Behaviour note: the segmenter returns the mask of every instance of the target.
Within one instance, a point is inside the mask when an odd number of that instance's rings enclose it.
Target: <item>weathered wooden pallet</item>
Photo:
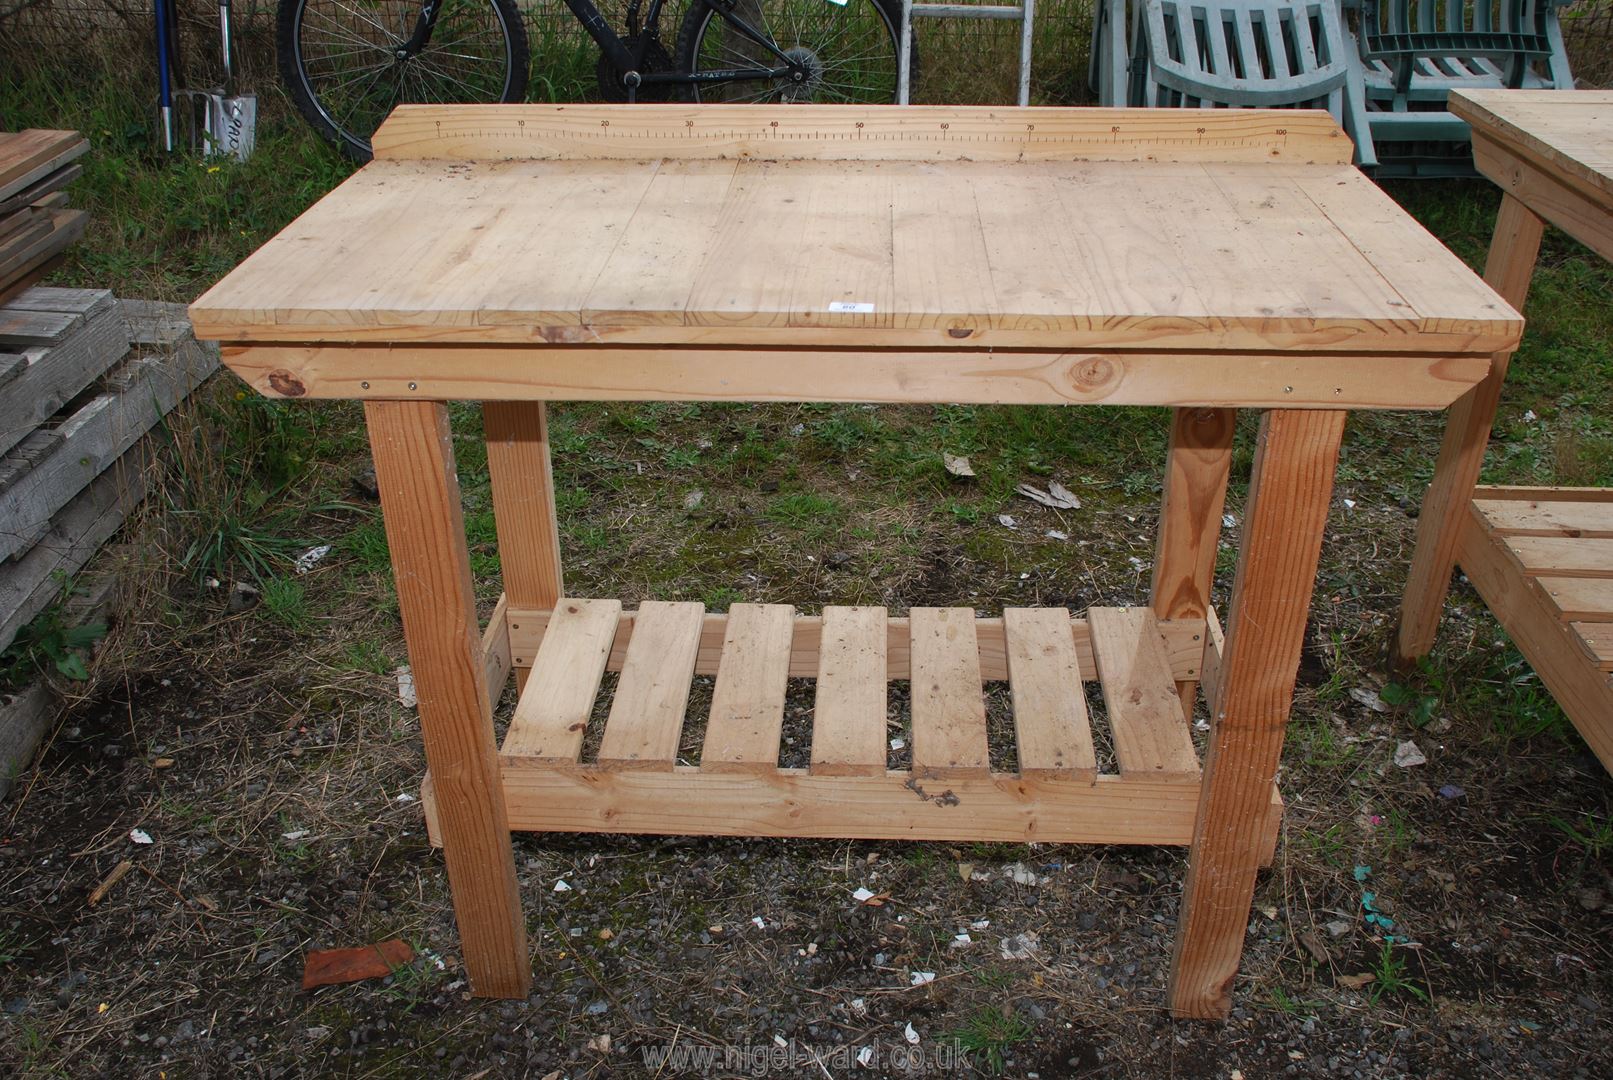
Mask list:
[[[10,450],[123,357],[131,344],[127,324],[110,291],[33,287],[0,308],[0,454]]]
[[[908,839],[1188,844],[1197,810],[1201,769],[1175,681],[1212,674],[1221,640],[1213,619],[1162,626],[1148,609],[1094,608],[1081,620],[1062,608],[1007,609],[1002,618],[978,618],[972,610],[921,608],[894,619],[882,608],[830,607],[820,616],[800,616],[788,605],[735,604],[727,615],[708,614],[696,603],[648,602],[629,612],[616,600],[564,599],[553,612],[496,611],[485,646],[491,683],[502,684],[500,653],[531,670],[500,749],[504,790],[512,828],[519,830]],[[810,764],[792,768],[779,766],[788,678],[814,678]],[[1013,769],[991,767],[986,688],[1005,683],[1011,703]],[[701,675],[716,676],[698,754],[681,751],[692,681]],[[889,683],[906,682],[911,705],[902,768],[889,768]],[[1102,716],[1089,712],[1083,682],[1101,685]],[[1275,799],[1266,829],[1273,844],[1281,806]],[[434,785],[428,780],[423,793],[434,832]]]
[[[0,801],[10,794],[19,775],[27,769],[63,706],[62,695],[44,678],[14,694],[0,696]],[[104,621],[115,606],[122,583],[116,572],[97,576],[78,590],[64,606],[64,616],[68,625],[82,626]]]
[[[0,519],[8,523],[0,533],[0,559],[12,559],[29,547],[58,511],[160,420],[181,399],[217,368],[217,350],[186,338],[170,349],[139,351],[108,376],[104,390],[75,409],[55,427],[29,435],[0,461]]]
[[[10,645],[19,631],[51,604],[62,591],[62,579],[77,573],[115,532],[144,496],[149,452],[144,441],[126,450],[113,466],[105,470],[51,519],[25,552],[0,562],[0,651]]]
[[[1613,771],[1613,490],[1583,488],[1478,487],[1469,509],[1469,518],[1459,543],[1458,558],[1464,571],[1565,712],[1609,771]]]

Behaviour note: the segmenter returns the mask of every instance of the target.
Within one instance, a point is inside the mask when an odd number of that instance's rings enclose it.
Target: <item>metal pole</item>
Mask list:
[[[1018,105],[1022,107],[1028,106],[1029,101],[1034,13],[1034,0],[1022,0],[1022,33],[1018,98]]]

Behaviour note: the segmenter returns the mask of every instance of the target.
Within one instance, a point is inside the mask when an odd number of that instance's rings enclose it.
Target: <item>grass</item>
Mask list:
[[[1549,824],[1566,837],[1571,844],[1582,851],[1587,861],[1602,862],[1613,850],[1613,820],[1604,819],[1599,820],[1593,815],[1585,814],[1576,825],[1555,814],[1547,819]]]
[[[951,1037],[967,1053],[979,1056],[989,1074],[1000,1075],[1004,1071],[1005,1057],[1012,1047],[1032,1034],[1032,1025],[1009,1006],[995,1007],[987,1006],[975,1011],[960,1028],[951,1033]]]
[[[1425,1004],[1430,1003],[1430,996],[1427,990],[1417,985],[1410,980],[1405,959],[1396,952],[1393,943],[1384,942],[1371,968],[1374,978],[1370,988],[1370,996],[1374,1004],[1389,996],[1409,996]]]

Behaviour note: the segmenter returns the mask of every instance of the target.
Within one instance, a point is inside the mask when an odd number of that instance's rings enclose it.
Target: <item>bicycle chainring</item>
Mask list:
[[[596,68],[597,81],[602,99],[610,103],[626,103],[629,99],[628,89],[622,82],[621,75],[605,54],[601,53]],[[641,73],[674,71],[676,67],[670,55],[658,38],[651,38],[644,52]],[[634,99],[639,102],[664,102],[678,100],[680,88],[676,83],[640,84]],[[623,39],[628,49],[636,54],[640,35],[634,35]]]

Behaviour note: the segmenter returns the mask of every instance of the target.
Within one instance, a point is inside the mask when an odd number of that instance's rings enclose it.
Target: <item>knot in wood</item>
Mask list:
[[[1069,372],[1070,387],[1076,396],[1084,398],[1101,398],[1111,393],[1118,384],[1123,374],[1123,364],[1110,358],[1099,356],[1088,356],[1075,361]]]
[[[267,377],[270,386],[276,394],[286,397],[301,397],[307,392],[303,383],[293,373],[283,370],[276,370],[269,373]]]

